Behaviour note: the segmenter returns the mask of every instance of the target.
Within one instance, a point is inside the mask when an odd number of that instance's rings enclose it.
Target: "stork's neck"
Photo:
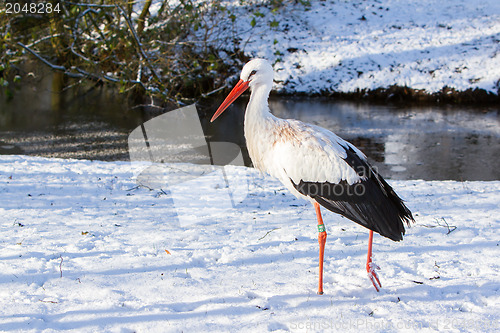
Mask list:
[[[255,168],[262,170],[260,171],[268,172],[267,165],[265,161],[265,156],[268,155],[269,148],[273,141],[273,129],[279,120],[269,112],[268,99],[271,88],[271,84],[268,85],[262,85],[255,87],[252,91],[245,115],[244,132],[247,147],[249,155]]]
[[[250,127],[260,126],[265,125],[265,123],[275,118],[270,112],[268,104],[268,100],[271,88],[271,85],[260,85],[253,88],[251,93],[249,102],[246,109],[245,116],[245,136]]]

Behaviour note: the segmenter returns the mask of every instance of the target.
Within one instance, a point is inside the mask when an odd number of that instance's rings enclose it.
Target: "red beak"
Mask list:
[[[239,81],[226,98],[217,110],[211,119],[210,122],[212,122],[232,103],[246,90],[248,89],[249,85],[249,81],[244,81],[240,79]]]

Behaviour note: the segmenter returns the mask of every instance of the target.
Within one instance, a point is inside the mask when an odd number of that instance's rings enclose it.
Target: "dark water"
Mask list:
[[[329,99],[308,99],[272,98],[269,104],[274,114],[283,118],[293,118],[325,127],[353,143],[363,151],[385,177],[395,179],[458,180],[500,180],[499,158],[500,152],[500,108],[490,107],[479,108],[465,107],[399,107],[387,105],[373,105],[336,101]],[[0,93],[0,154],[22,154],[52,157],[110,160],[128,160],[127,139],[131,131],[145,121],[161,114],[162,110],[154,108],[131,107],[123,96],[112,89],[100,86],[83,88],[78,86],[61,92],[60,77],[54,74],[44,75],[34,73],[19,90],[14,91],[14,98],[7,102],[4,95]],[[210,140],[236,142],[244,148],[243,127],[243,112],[247,98],[242,97],[240,101],[229,109],[214,123],[210,124],[205,116],[211,116],[216,107],[205,103],[198,105],[202,126]]]
[[[450,107],[399,107],[388,105],[375,105],[335,101],[322,98],[304,98],[300,99],[280,98],[271,98],[269,105],[275,115],[282,118],[292,118],[324,127],[332,131],[354,144],[364,152],[383,175],[390,179],[457,180],[500,180],[500,108]],[[239,129],[243,120],[242,116],[246,100],[225,112],[236,114],[218,118],[222,125],[215,129],[218,136],[228,139],[241,134]],[[238,127],[231,128],[231,123],[237,123]]]
[[[404,108],[391,106],[359,105],[348,103],[333,103],[326,101],[317,101],[313,103],[302,101],[296,103],[279,101],[272,103],[278,116],[296,118],[328,128],[357,146],[368,155],[383,174],[395,179],[420,179],[487,180],[500,179],[500,118],[499,109],[488,108],[438,107],[408,107]]]

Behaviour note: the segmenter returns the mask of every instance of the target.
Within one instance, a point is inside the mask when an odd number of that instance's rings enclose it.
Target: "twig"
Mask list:
[[[62,34],[59,34],[49,35],[39,39],[27,45],[27,47],[31,47],[41,42],[51,38],[64,36],[64,34],[60,33]]]
[[[226,83],[224,85],[218,88],[207,93],[203,93],[202,96],[204,98],[205,98],[219,91],[224,89],[228,86],[226,81]]]
[[[144,107],[148,107],[155,108],[160,110],[164,110],[166,108],[152,104],[140,104],[136,105],[130,108],[133,109]]]
[[[444,218],[441,218],[444,223],[445,223],[448,230],[447,234],[449,234],[454,231],[457,227],[457,226],[450,226]],[[454,228],[452,229],[450,229],[450,227]]]
[[[166,45],[190,45],[200,44],[204,42],[202,41],[177,41],[178,37],[177,35],[173,41],[169,41],[153,40],[149,41],[150,44],[156,43]]]
[[[72,88],[78,85],[82,84],[83,80],[83,78],[79,80],[76,83],[65,86],[62,90],[61,88],[61,92],[63,92]]]
[[[112,8],[116,6],[114,5],[110,5],[96,4],[80,3],[76,3],[68,1],[63,0],[62,2],[72,5],[79,6],[90,7],[107,8]]]
[[[138,185],[134,187],[126,190],[127,191],[132,191],[137,189],[141,187]]]
[[[60,255],[60,259],[61,259],[59,267],[60,271],[60,277],[61,279],[63,275],[62,271],[62,267],[63,259],[62,255]]]
[[[269,231],[262,237],[257,240],[262,240],[264,238],[273,231],[280,229],[279,227],[277,228],[275,228]]]
[[[436,220],[437,225],[420,225],[427,228],[446,227],[447,229],[447,235],[457,229],[457,226],[452,225],[450,226],[446,220],[444,218],[439,219],[441,220],[437,219]],[[442,221],[444,222],[444,225],[439,222]]]
[[[55,301],[47,301],[40,299],[39,300],[40,302],[47,303],[57,304],[59,302]]]
[[[139,183],[138,187],[142,187],[148,189],[149,191],[153,191],[155,189],[153,188],[152,188],[144,184],[140,183]]]

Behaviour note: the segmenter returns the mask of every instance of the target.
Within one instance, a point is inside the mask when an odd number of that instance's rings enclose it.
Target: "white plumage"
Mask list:
[[[245,80],[250,73],[252,68],[259,68],[249,85],[252,90],[252,96],[246,109],[244,130],[249,154],[253,163],[256,168],[277,178],[297,197],[305,197],[293,188],[290,179],[297,185],[301,180],[306,181],[337,183],[345,179],[350,185],[358,182],[362,179],[356,172],[345,160],[347,156],[346,148],[351,147],[364,161],[367,157],[354,146],[326,129],[294,120],[287,120],[278,118],[271,114],[267,102],[272,85],[272,68],[267,61],[260,59],[254,59],[245,66],[241,74],[241,80]]]
[[[355,150],[359,157],[365,160],[365,156],[355,147],[334,134],[319,127],[306,124],[298,121],[277,119],[270,114],[269,118],[275,118],[264,120],[276,122],[272,136],[267,144],[262,141],[263,137],[256,132],[245,130],[249,152],[252,161],[256,161],[255,167],[277,178],[298,197],[305,197],[295,189],[290,181],[298,185],[300,181],[338,184],[342,179],[350,185],[360,182],[365,178],[359,175],[345,160],[347,156],[346,150],[350,147]],[[264,152],[258,151],[258,147],[267,147]]]
[[[378,173],[370,166],[365,155],[354,146],[326,129],[294,120],[280,119],[271,114],[268,105],[268,98],[273,84],[273,70],[268,61],[261,59],[254,59],[245,65],[240,76],[240,80],[213,116],[211,121],[215,120],[230,104],[248,88],[252,89],[245,115],[244,130],[248,151],[254,167],[279,179],[294,195],[311,201],[315,207],[318,219],[320,250],[320,272],[318,293],[322,295],[322,272],[324,245],[327,238],[320,211],[320,205],[332,211],[340,214],[370,229],[369,247],[367,263],[368,274],[377,291],[380,283],[371,260],[371,249],[373,230],[393,240],[401,240],[405,230],[402,222],[408,222],[413,220],[411,213],[392,189]],[[363,193],[354,191],[348,192],[360,185]]]

